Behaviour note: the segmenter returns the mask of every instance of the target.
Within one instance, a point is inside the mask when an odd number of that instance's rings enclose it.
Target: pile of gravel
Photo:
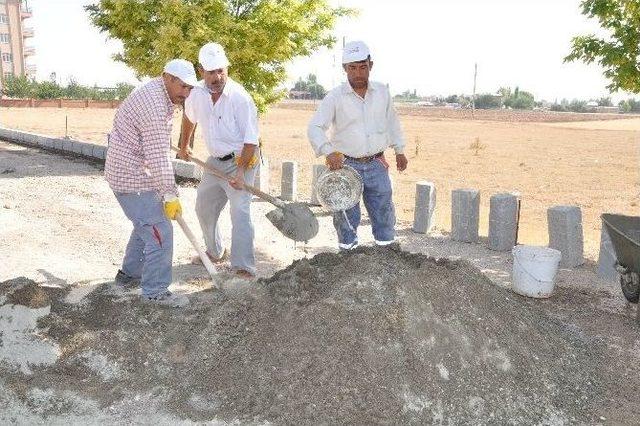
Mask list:
[[[599,365],[603,358],[580,333],[556,321],[518,296],[491,284],[481,273],[467,262],[439,260],[393,248],[360,248],[348,253],[322,254],[296,262],[268,279],[249,285],[228,284],[221,290],[205,289],[191,295],[192,305],[182,310],[159,308],[142,304],[135,295],[116,289],[111,282],[100,287],[79,304],[66,303],[59,291],[43,295],[40,287],[27,283],[13,287],[19,298],[8,292],[4,299],[40,306],[43,300],[51,300],[51,313],[39,321],[42,337],[58,344],[61,355],[54,365],[36,367],[25,385],[24,374],[0,366],[7,386],[26,398],[32,388],[74,393],[97,402],[106,411],[123,403],[152,397],[180,419],[288,423],[447,423],[528,424],[595,423],[604,398]],[[59,414],[72,409],[61,404],[55,407]],[[35,300],[28,297],[31,288]]]

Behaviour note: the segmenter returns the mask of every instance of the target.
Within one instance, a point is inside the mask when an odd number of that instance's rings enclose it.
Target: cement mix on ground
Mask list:
[[[499,424],[512,420],[520,424],[640,424],[640,328],[635,320],[637,307],[626,304],[618,284],[600,280],[592,257],[581,267],[559,270],[553,296],[548,300],[527,299],[509,292],[512,255],[488,250],[484,240],[477,244],[455,243],[439,228],[427,236],[411,232],[411,223],[398,223],[398,238],[404,250],[420,254],[364,248],[344,256],[336,253],[337,243],[330,216],[319,216],[319,234],[308,243],[296,245],[273,228],[263,215],[273,207],[260,201],[252,204],[259,276],[271,278],[249,283],[222,272],[215,277],[222,289],[212,289],[204,267],[189,264],[195,252],[177,228],[174,233],[174,291],[191,295],[192,305],[184,310],[159,309],[139,302],[139,289],[116,289],[111,281],[120,264],[131,227],[105,182],[99,165],[0,142],[0,306],[0,424],[193,424],[205,420],[207,424],[382,423]],[[194,210],[195,188],[180,188],[186,222],[197,228]],[[373,244],[366,216],[358,233],[361,245]],[[220,225],[224,235],[230,235],[229,215],[223,212]]]
[[[34,366],[30,375],[3,367],[4,384],[27,403],[35,390],[62,395],[69,393],[91,401],[106,411],[146,395],[158,399],[168,414],[188,420],[286,424],[330,423],[459,424],[595,424],[609,411],[612,395],[611,381],[621,372],[610,370],[604,349],[582,332],[562,324],[525,299],[493,285],[475,267],[464,261],[438,260],[392,248],[361,248],[345,254],[322,254],[295,263],[271,277],[253,284],[229,279],[219,291],[207,288],[191,294],[192,303],[186,310],[159,308],[140,302],[135,292],[106,282],[87,295],[81,303],[71,304],[60,289],[45,288],[24,280],[1,285],[6,305],[36,307],[50,299],[52,312],[38,320],[37,337],[59,348],[60,357],[53,363]],[[74,404],[60,404],[54,409],[58,415],[73,410]]]

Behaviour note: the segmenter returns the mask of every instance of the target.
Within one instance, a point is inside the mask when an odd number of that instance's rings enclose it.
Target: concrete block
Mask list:
[[[562,258],[560,262],[561,267],[569,268],[578,266],[584,263],[583,250],[584,245],[583,240],[582,217],[580,208],[576,206],[555,206],[548,209],[547,214],[549,238],[549,247],[559,250],[562,254]]]
[[[81,146],[81,153],[83,156],[90,157],[90,158],[93,157],[93,152],[94,144],[87,143],[83,143]]]
[[[195,165],[194,174],[194,179],[201,181],[203,177],[204,173],[204,169],[201,167],[197,165]]]
[[[456,241],[473,243],[478,242],[480,196],[480,191],[471,189],[458,189],[452,191],[452,212],[451,221],[452,225],[451,238]]]
[[[325,172],[328,169],[326,165],[322,164],[313,165],[312,174],[311,192],[310,197],[310,205],[320,205],[320,203],[317,196],[316,185],[319,176]]]
[[[62,139],[62,151],[69,152],[73,152],[73,141],[66,139]]]
[[[11,139],[12,130],[6,128],[0,127],[0,139],[5,139],[7,140]]]
[[[502,193],[491,196],[490,201],[489,226],[488,237],[488,248],[497,251],[510,251],[516,244],[517,237],[520,202],[518,195],[509,193]]]
[[[259,163],[254,182],[254,186],[264,192],[269,194],[270,186],[270,171],[269,162],[268,158],[261,158],[261,161]]]
[[[618,282],[618,274],[615,268],[617,260],[609,234],[604,226],[601,227],[601,237],[598,261],[598,265],[597,272],[600,277],[608,281]]]
[[[436,193],[435,183],[424,181],[416,182],[416,189],[414,215],[413,231],[417,233],[427,233],[431,231],[435,223]]]
[[[106,157],[106,152],[107,148],[104,146],[98,145],[94,145],[93,148],[92,153],[92,157],[97,158],[95,159],[100,159],[104,160]]]
[[[20,136],[23,143],[33,146],[38,146],[38,135],[29,133],[27,132],[20,132],[22,136]]]
[[[195,163],[177,159],[174,160],[172,160],[173,165],[175,174],[181,177],[190,179],[194,179],[197,174],[196,171],[196,167]]]
[[[39,145],[41,148],[46,149],[54,149],[54,143],[55,139],[50,138],[46,137],[42,137],[41,143]]]
[[[72,152],[73,152],[77,154],[82,154],[82,150],[84,145],[84,143],[79,141],[73,141],[71,147]]]
[[[281,199],[288,201],[297,201],[297,176],[298,166],[297,162],[293,161],[283,161],[282,164],[281,193]]]
[[[60,139],[53,139],[53,148],[56,150],[60,150],[61,152],[64,148],[63,145],[65,141],[66,140]]]

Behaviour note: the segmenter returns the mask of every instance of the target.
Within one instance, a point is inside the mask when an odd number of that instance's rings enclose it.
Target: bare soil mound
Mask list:
[[[298,424],[307,423],[408,424],[443,423],[530,424],[595,423],[605,398],[600,369],[604,358],[583,335],[563,325],[508,291],[495,287],[470,263],[439,260],[393,248],[364,247],[348,253],[322,254],[296,262],[268,279],[248,285],[228,284],[221,290],[204,290],[191,295],[191,306],[182,310],[159,308],[141,303],[134,294],[107,282],[78,304],[68,304],[60,293],[51,294],[51,313],[39,321],[43,337],[59,344],[61,356],[54,365],[36,368],[27,382],[23,373],[4,371],[6,384],[20,396],[35,388],[74,392],[99,402],[105,411],[125,400],[136,400],[152,395],[164,402],[166,409],[185,419]],[[25,294],[24,286],[16,285],[13,294]],[[72,408],[58,405],[59,413]]]

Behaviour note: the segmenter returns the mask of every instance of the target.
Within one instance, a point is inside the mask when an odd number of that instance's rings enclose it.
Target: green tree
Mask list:
[[[500,96],[497,96],[493,94],[486,93],[484,94],[480,94],[476,96],[475,101],[475,108],[480,109],[492,109],[501,107],[501,100]]]
[[[618,106],[621,111],[626,113],[633,112],[640,112],[640,101],[635,100],[630,98],[626,100],[620,101]]]
[[[517,86],[515,90],[512,94],[510,89],[505,91],[503,87],[498,92],[501,93],[504,105],[504,106],[515,109],[531,109],[535,106],[535,101],[534,96],[530,93],[525,91],[521,91]]]
[[[28,98],[33,97],[35,90],[36,83],[31,79],[25,76],[16,76],[10,75],[5,78],[2,89],[2,93],[6,96],[14,98]]]
[[[34,94],[36,98],[43,99],[55,99],[60,98],[64,96],[64,90],[57,82],[53,81],[42,81],[44,82],[37,83],[35,89]]]
[[[640,93],[640,68],[638,63],[640,35],[640,3],[636,0],[585,0],[581,2],[582,14],[590,18],[596,18],[601,26],[607,33],[605,37],[599,37],[593,34],[577,36],[572,39],[571,53],[564,58],[565,62],[579,60],[588,64],[596,62],[604,68],[604,76],[612,82],[606,87],[612,92],[623,90],[635,93]]]
[[[123,100],[135,89],[134,85],[127,83],[123,82],[117,84],[115,90],[115,97],[113,97],[117,100]]]
[[[67,87],[63,91],[63,97],[71,99],[84,99],[89,98],[89,94],[90,90],[86,87],[78,84],[74,77],[70,77]]]
[[[91,20],[96,27],[123,43],[123,53],[115,55],[115,59],[123,62],[133,68],[139,77],[160,75],[165,62],[178,56],[196,63],[199,48],[207,42],[216,41],[224,46],[231,64],[229,71],[231,76],[242,83],[252,95],[260,111],[278,100],[285,94],[280,88],[286,79],[285,65],[295,57],[308,55],[322,46],[331,47],[335,41],[330,32],[339,17],[354,13],[351,9],[330,6],[327,0],[102,0],[86,7]]]
[[[322,99],[326,95],[326,91],[324,87],[317,82],[317,76],[314,74],[309,74],[306,80],[303,80],[301,77],[295,84],[292,90],[303,91],[308,91],[310,94],[312,99]]]

